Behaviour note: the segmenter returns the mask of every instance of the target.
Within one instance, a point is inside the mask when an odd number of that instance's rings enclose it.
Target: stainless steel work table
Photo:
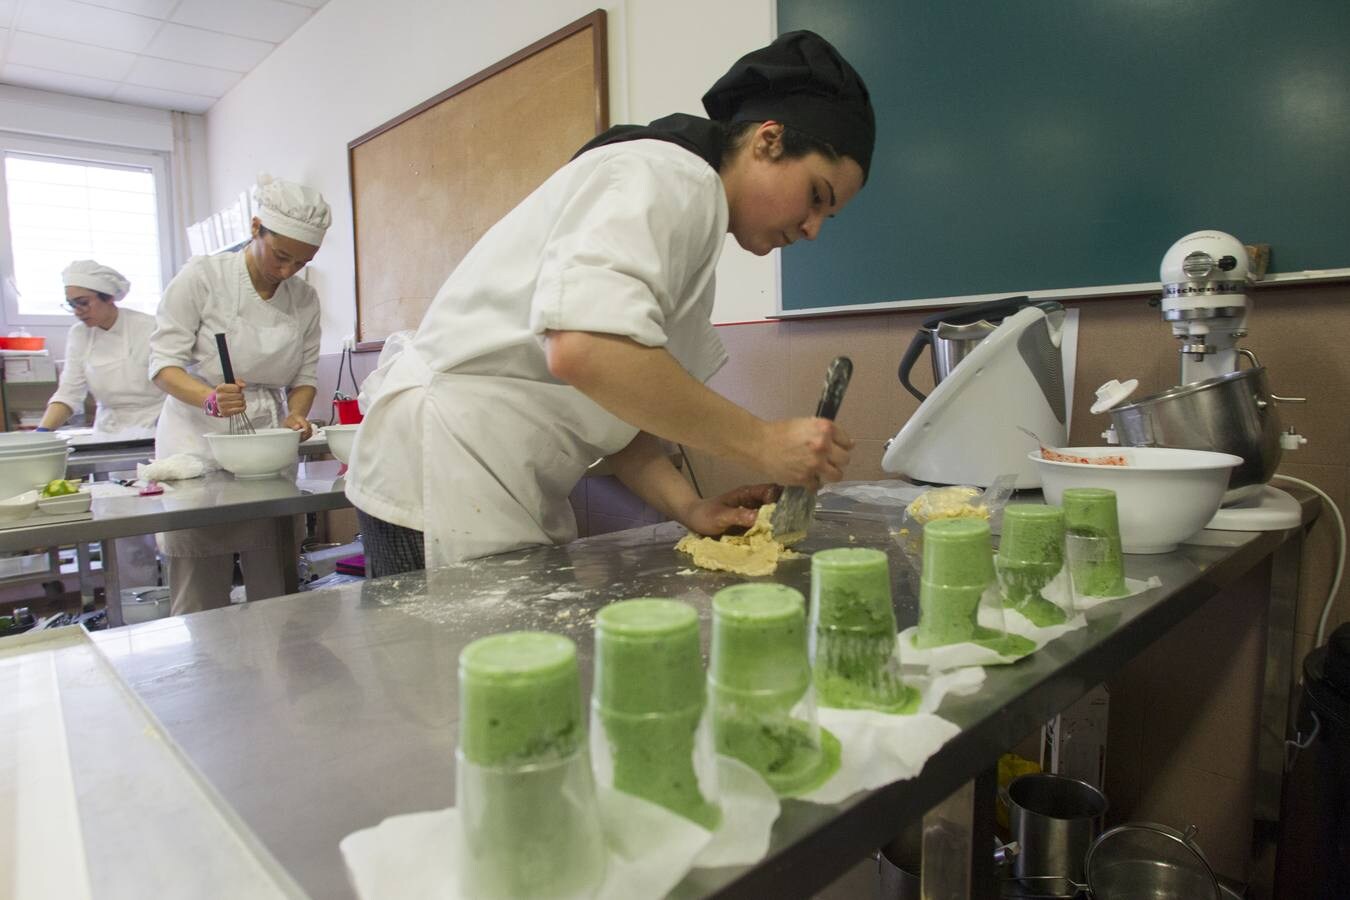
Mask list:
[[[672,547],[684,530],[668,523],[426,572],[380,579],[101,633],[95,637],[114,665],[200,770],[301,886],[317,898],[352,896],[337,844],[344,836],[392,815],[453,805],[457,655],[471,639],[503,630],[540,629],[567,634],[578,642],[584,684],[589,684],[594,611],[611,601],[645,595],[677,597],[698,607],[706,636],[711,594],[737,579],[695,570]],[[991,668],[979,694],[947,700],[939,712],[963,730],[929,761],[921,776],[828,807],[787,800],[767,859],[748,869],[695,870],[676,891],[675,897],[808,897],[928,810],[957,808],[1001,753],[1102,680],[1218,592],[1300,536],[1298,529],[1284,533],[1207,532],[1170,555],[1126,558],[1131,577],[1160,576],[1163,587],[1092,610],[1088,627],[1071,633],[1015,665]],[[858,505],[850,512],[822,514],[803,551],[841,545],[882,547],[891,554],[900,626],[917,621],[914,573],[876,509]],[[807,591],[809,560],[786,562],[773,579]],[[976,857],[986,861],[989,845],[979,845]]]
[[[94,498],[89,518],[70,521],[54,517],[54,522],[0,531],[0,553],[76,543],[101,542],[106,605],[110,624],[121,625],[120,591],[112,542],[117,538],[183,529],[270,519],[277,522],[277,543],[285,561],[298,558],[290,516],[350,506],[338,473],[342,465],[336,461],[300,462],[288,472],[268,479],[240,480],[220,470],[199,478],[173,482],[165,493],[155,496],[129,496]],[[289,592],[298,589],[298,576],[293,565],[283,566],[283,578]],[[41,515],[29,521],[41,522]]]

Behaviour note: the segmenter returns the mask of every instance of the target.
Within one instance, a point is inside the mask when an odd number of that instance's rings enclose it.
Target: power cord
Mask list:
[[[1316,633],[1314,647],[1322,646],[1327,623],[1342,580],[1346,551],[1346,531],[1344,519],[1337,505],[1326,492],[1307,481],[1283,474],[1275,474],[1272,479],[1287,482],[1298,485],[1314,492],[1327,504],[1333,514],[1338,537],[1335,573],[1329,592],[1321,613]]]

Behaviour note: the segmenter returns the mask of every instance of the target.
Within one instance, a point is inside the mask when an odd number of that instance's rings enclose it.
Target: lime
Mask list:
[[[77,493],[79,489],[79,482],[75,480],[55,479],[46,484],[41,491],[43,497],[54,497],[67,495]]]

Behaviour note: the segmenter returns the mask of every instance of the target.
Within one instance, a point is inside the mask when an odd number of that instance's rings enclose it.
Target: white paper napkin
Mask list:
[[[189,453],[180,453],[161,459],[156,459],[147,464],[137,464],[137,479],[143,481],[165,481],[189,479],[199,477],[221,468],[212,461]]]
[[[850,710],[821,707],[817,710],[819,724],[839,738],[842,750],[840,768],[824,785],[798,799],[818,803],[837,803],[858,791],[875,788],[918,775],[928,759],[961,730],[956,725],[934,714],[945,696],[969,694],[977,691],[986,676],[982,668],[969,668],[934,676],[905,677],[906,683],[917,687],[921,693],[919,711],[911,715],[897,715],[865,710]]]
[[[608,851],[607,875],[593,900],[640,900],[663,897],[695,866],[710,867],[752,864],[767,853],[771,828],[781,809],[778,799],[759,775],[736,760],[718,756],[718,774],[724,818],[716,832],[710,832],[656,804],[610,788],[597,787],[600,814]],[[362,900],[471,900],[460,882],[461,823],[457,808],[393,816],[376,826],[350,834],[340,844],[351,882]]]
[[[1142,580],[1130,578],[1125,579],[1127,589],[1126,593],[1110,597],[1102,597],[1080,596],[1076,599],[1077,605],[1080,610],[1089,609],[1107,602],[1137,595],[1156,587],[1161,587],[1161,579],[1157,576],[1150,576],[1147,580]]]
[[[718,755],[717,760],[723,819],[709,841],[692,864],[697,868],[712,868],[736,865],[749,865],[762,859],[768,849],[772,826],[781,811],[780,802],[773,790],[756,771],[735,759]]]

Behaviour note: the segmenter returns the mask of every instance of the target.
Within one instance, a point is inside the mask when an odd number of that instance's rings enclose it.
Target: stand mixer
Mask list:
[[[1164,255],[1160,269],[1163,292],[1157,303],[1180,343],[1180,384],[1159,394],[1132,401],[1128,399],[1138,381],[1109,382],[1098,389],[1092,413],[1110,412],[1113,424],[1105,434],[1108,441],[1131,446],[1149,446],[1221,451],[1241,456],[1244,461],[1231,476],[1224,504],[1208,527],[1229,530],[1263,530],[1292,527],[1300,522],[1300,507],[1290,495],[1265,484],[1274,474],[1283,450],[1295,449],[1307,441],[1300,434],[1282,429],[1276,404],[1304,402],[1304,398],[1282,397],[1270,393],[1266,372],[1252,352],[1237,346],[1248,333],[1250,267],[1245,246],[1234,235],[1206,229],[1182,237]],[[1244,356],[1251,364],[1244,369],[1240,364]]]

